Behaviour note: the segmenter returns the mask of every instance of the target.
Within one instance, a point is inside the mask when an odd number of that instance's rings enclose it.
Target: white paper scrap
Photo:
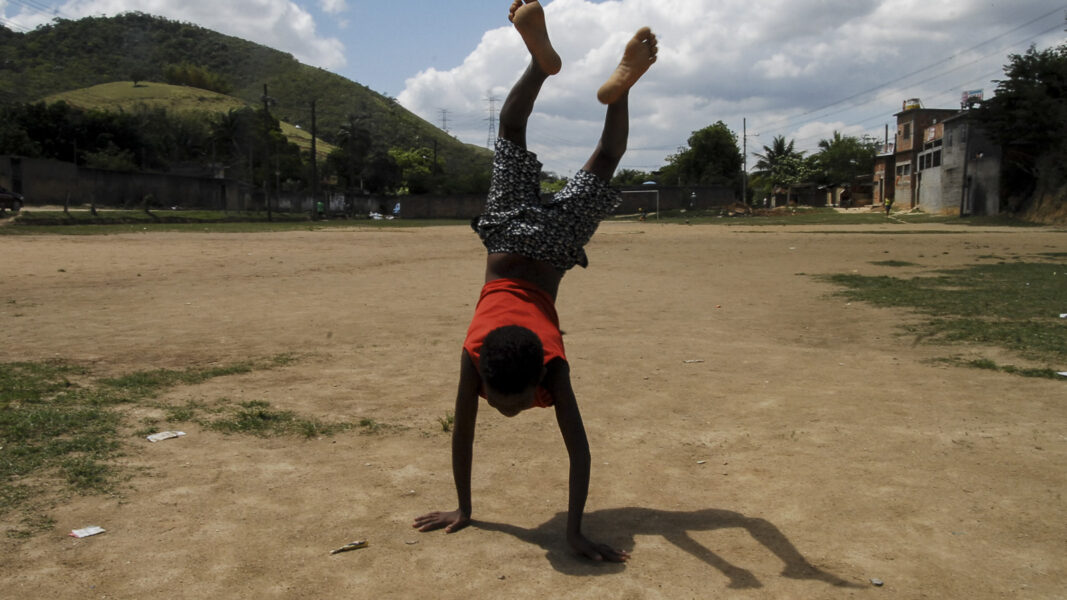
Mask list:
[[[98,526],[90,526],[84,528],[72,530],[69,536],[77,538],[82,538],[104,533],[106,530]]]
[[[1067,377],[1067,371],[1061,371],[1063,372],[1058,372],[1057,374],[1064,377]]]
[[[146,439],[151,442],[156,442],[168,439],[180,437],[186,435],[185,432],[179,431],[165,431],[149,435]]]

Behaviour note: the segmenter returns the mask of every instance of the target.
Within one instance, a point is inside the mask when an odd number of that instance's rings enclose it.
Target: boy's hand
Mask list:
[[[581,534],[568,535],[568,541],[573,549],[579,554],[587,558],[595,561],[624,562],[630,558],[630,554],[623,550],[616,550],[604,544],[597,543],[590,540]]]
[[[432,531],[437,529],[444,528],[446,533],[452,533],[458,531],[470,524],[470,517],[458,509],[450,512],[434,512],[419,516],[415,520],[412,526],[422,532]]]

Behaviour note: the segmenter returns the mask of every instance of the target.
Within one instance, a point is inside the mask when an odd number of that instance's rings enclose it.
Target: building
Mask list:
[[[944,139],[941,169],[940,203],[938,212],[958,212],[959,216],[976,215],[994,215],[999,213],[1002,152],[1000,146],[993,142],[975,122],[971,112],[963,111],[944,121]],[[935,199],[930,197],[929,202],[934,205]],[[927,199],[922,202],[925,208]]]
[[[896,207],[904,209],[920,208],[926,212],[940,214],[977,215],[997,214],[999,207],[1001,151],[976,125],[969,110],[923,108],[917,99],[905,101],[902,112],[896,114],[897,131],[894,143],[885,145],[876,158],[873,173],[875,203],[884,203],[887,198],[892,198]]]
[[[872,190],[872,204],[884,204],[886,198],[893,198],[895,190],[895,147],[893,143],[885,143],[875,157]]]
[[[919,155],[940,144],[940,138],[927,139],[929,129],[957,113],[955,109],[924,109],[918,99],[911,99],[904,102],[902,111],[896,114],[897,126],[894,148],[894,165],[893,194],[894,205],[899,208],[911,209],[918,206],[918,186],[920,179],[917,175],[919,168]],[[936,132],[942,130],[935,127]]]

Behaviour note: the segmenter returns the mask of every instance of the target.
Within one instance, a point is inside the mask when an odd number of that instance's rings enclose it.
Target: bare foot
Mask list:
[[[543,9],[537,0],[515,0],[510,7],[509,18],[516,28],[534,59],[542,70],[549,75],[557,74],[561,69],[562,65],[561,59],[554,49],[549,38]]]
[[[633,38],[627,43],[622,60],[616,69],[608,79],[600,88],[597,93],[598,100],[604,104],[612,104],[621,98],[655,62],[657,57],[657,39],[648,27],[643,27],[637,31]]]

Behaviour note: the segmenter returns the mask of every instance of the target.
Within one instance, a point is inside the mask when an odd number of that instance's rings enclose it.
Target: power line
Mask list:
[[[30,31],[28,28],[16,22],[0,17],[0,24],[2,24],[9,29],[23,33]]]
[[[1067,5],[1065,5],[967,49],[891,80],[847,97],[793,116],[787,117],[765,124],[761,129],[782,129],[812,122],[816,117],[809,119],[803,118],[824,110],[886,88],[913,76],[930,70],[938,66],[951,61],[962,55],[995,41],[1063,10]],[[1014,46],[1026,41],[1031,41],[1060,27],[1060,22],[1052,27],[1019,42],[1015,42],[1002,46],[970,62],[948,70],[939,72],[933,76],[911,85],[919,85],[974,64],[1009,47]],[[868,104],[878,100],[877,96],[867,101],[852,105],[843,109],[818,115],[817,118],[824,118],[864,104]]]

